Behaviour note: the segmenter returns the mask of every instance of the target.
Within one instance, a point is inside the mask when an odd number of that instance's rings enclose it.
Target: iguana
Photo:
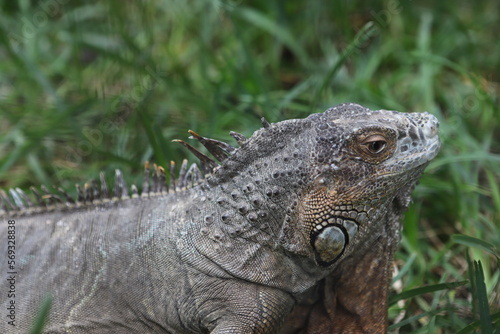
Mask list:
[[[91,182],[80,190],[76,202],[63,191],[34,190],[35,197],[44,207],[35,207],[34,200],[17,188],[2,193],[1,234],[2,256],[0,288],[1,312],[0,333],[26,333],[32,324],[41,302],[46,294],[53,297],[52,307],[44,329],[45,333],[381,333],[387,330],[387,299],[394,252],[400,238],[400,220],[410,201],[410,194],[425,167],[439,150],[438,120],[428,113],[403,113],[385,110],[372,110],[348,102],[308,117],[271,124],[263,119],[263,127],[247,139],[243,135],[232,133],[239,143],[239,148],[191,132],[221,164],[215,162],[186,143],[181,142],[199,157],[208,176],[200,179],[200,170],[184,163],[177,178],[172,175],[168,192],[162,168],[146,171],[141,195],[134,185],[129,193],[118,170],[115,181],[115,192],[112,196],[102,175],[101,189]]]

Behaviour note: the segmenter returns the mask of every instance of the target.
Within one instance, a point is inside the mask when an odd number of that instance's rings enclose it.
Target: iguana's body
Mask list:
[[[28,215],[5,213],[2,219],[2,235],[7,235],[8,219],[15,219],[16,240],[15,327],[8,324],[9,319],[4,315],[0,324],[1,332],[25,332],[32,324],[41,301],[47,293],[53,296],[52,308],[45,331],[52,333],[148,333],[259,333],[292,332],[315,333],[383,332],[386,328],[386,303],[393,253],[399,239],[399,220],[409,201],[409,194],[427,162],[435,156],[439,147],[436,119],[428,114],[403,114],[387,111],[374,112],[353,104],[345,104],[302,120],[285,121],[260,130],[227,158],[207,180],[191,188],[164,194],[117,200],[76,209]],[[10,283],[2,279],[0,285],[3,314],[13,298],[5,298]]]

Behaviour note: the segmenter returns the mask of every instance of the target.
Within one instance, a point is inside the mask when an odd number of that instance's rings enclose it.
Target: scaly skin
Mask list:
[[[7,219],[15,219],[16,251],[16,297],[10,299],[2,292],[2,309],[6,310],[14,298],[16,309],[15,327],[9,325],[5,316],[0,324],[1,332],[24,333],[29,329],[42,299],[47,293],[53,296],[52,309],[45,329],[46,333],[117,333],[126,332],[179,333],[384,333],[387,327],[387,297],[393,256],[399,239],[400,220],[410,201],[410,193],[426,165],[438,152],[437,120],[429,114],[406,114],[390,111],[371,111],[356,104],[344,104],[301,120],[291,120],[265,126],[233,151],[207,179],[194,187],[173,193],[112,201],[69,210],[35,214],[3,213],[2,218],[2,235],[7,235]],[[11,284],[2,278],[0,291],[8,291]]]

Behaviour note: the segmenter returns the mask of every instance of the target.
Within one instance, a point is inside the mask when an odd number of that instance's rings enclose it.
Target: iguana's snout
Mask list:
[[[398,127],[398,139],[397,146],[393,155],[385,164],[385,173],[404,173],[417,167],[424,166],[438,154],[440,146],[440,142],[438,134],[439,123],[436,117],[427,112],[420,113],[400,114],[401,121]]]
[[[424,159],[431,160],[436,156],[439,150],[440,144],[439,135],[438,137],[439,122],[437,118],[428,112],[421,113],[417,113],[407,114],[407,118],[409,123],[407,132],[404,137],[408,143],[407,137],[411,139],[411,145],[417,150],[422,152]]]
[[[412,115],[416,115],[417,120],[416,121],[417,123],[421,122],[422,127],[424,136],[429,139],[436,138],[438,135],[439,122],[435,116],[427,112],[422,112],[424,113],[409,114]]]

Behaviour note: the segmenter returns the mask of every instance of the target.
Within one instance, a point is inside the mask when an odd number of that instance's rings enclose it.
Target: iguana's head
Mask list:
[[[301,195],[296,215],[296,219],[314,251],[317,264],[326,267],[332,264],[348,253],[358,243],[363,243],[366,236],[373,235],[374,229],[380,228],[379,221],[390,209],[394,210],[394,202],[397,201],[399,214],[406,209],[410,200],[410,193],[428,162],[435,157],[439,149],[438,120],[429,113],[414,113],[408,114],[384,110],[372,111],[356,104],[343,104],[329,109],[323,113],[311,115],[308,119],[314,124],[309,131],[309,167],[314,176]]]
[[[398,215],[408,206],[410,193],[426,165],[437,153],[439,148],[438,123],[435,117],[427,113],[410,114],[384,110],[373,111],[356,104],[343,104],[303,119],[289,120],[270,125],[265,121],[263,129],[256,131],[252,137],[241,142],[242,147],[235,151],[216,172],[211,180],[211,184],[221,186],[228,195],[224,202],[235,207],[236,215],[242,215],[267,236],[277,236],[274,242],[289,252],[303,256],[323,268],[327,267],[349,254],[354,245],[364,242],[364,238],[378,228],[382,217],[397,204]],[[237,202],[246,200],[249,204]]]

